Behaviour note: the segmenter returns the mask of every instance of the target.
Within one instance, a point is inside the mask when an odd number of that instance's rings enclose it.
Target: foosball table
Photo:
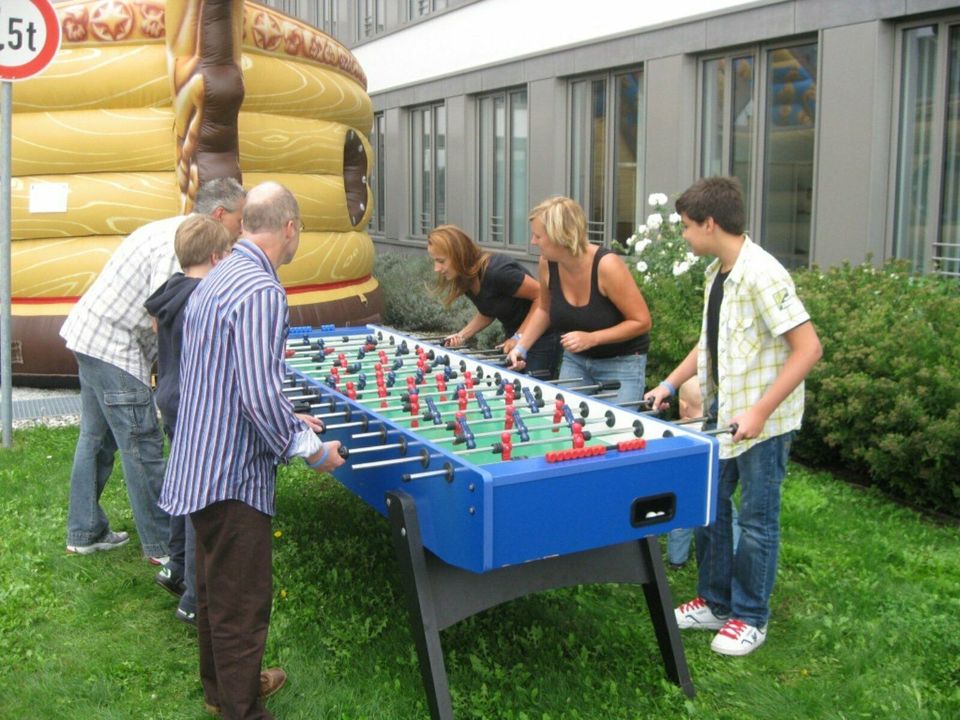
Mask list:
[[[672,529],[706,525],[714,518],[718,476],[718,443],[713,436],[587,395],[600,389],[579,381],[550,384],[468,355],[370,324],[353,328],[291,328],[286,350],[288,374],[286,392],[299,412],[308,412],[324,422],[323,440],[339,439],[346,462],[336,473],[337,480],[390,520],[431,717],[446,720],[453,716],[439,632],[487,608],[539,591],[587,583],[636,583],[643,587],[666,672],[692,698],[693,691],[656,537]]]

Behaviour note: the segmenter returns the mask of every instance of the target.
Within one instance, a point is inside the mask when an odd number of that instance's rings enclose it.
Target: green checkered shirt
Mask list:
[[[704,309],[698,356],[698,373],[701,390],[709,408],[714,397],[718,397],[718,427],[727,427],[733,418],[751,408],[769,387],[780,372],[791,350],[782,335],[810,318],[797,294],[791,276],[773,256],[746,237],[736,262],[724,284],[724,294],[719,315],[717,360],[719,384],[718,393],[709,372],[709,352],[707,338],[707,306],[711,287],[720,267],[720,260],[715,260],[705,271]],[[771,414],[758,437],[733,444],[730,434],[720,435],[720,458],[727,459],[735,457],[759,442],[800,428],[804,406],[804,386],[802,382]]]

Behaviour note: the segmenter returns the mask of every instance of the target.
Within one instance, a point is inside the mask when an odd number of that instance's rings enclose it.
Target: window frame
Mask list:
[[[407,177],[410,181],[409,208],[408,221],[410,238],[425,240],[431,229],[446,222],[446,145],[447,128],[445,101],[442,100],[406,108],[409,144]],[[418,154],[422,152],[420,137],[416,136],[417,123],[413,120],[416,113],[430,112],[431,165],[430,172],[430,190],[431,206],[429,217],[425,214],[418,221],[415,216],[418,206],[415,195],[422,187],[415,176],[419,166],[416,159]],[[439,111],[443,112],[443,147],[439,148],[438,141],[437,120]],[[444,151],[444,159],[442,165],[438,160],[440,148]],[[438,180],[439,171],[443,169],[443,183]],[[443,207],[442,213],[437,209],[441,198]]]
[[[645,180],[644,165],[645,161],[646,93],[646,75],[644,65],[640,63],[566,78],[567,103],[566,107],[568,150],[566,161],[566,180],[567,194],[581,205],[586,216],[588,241],[608,247],[613,240],[625,241],[626,237],[616,239],[617,181],[616,135],[618,127],[618,79],[635,72],[638,76],[637,148],[637,157],[635,175],[634,215],[631,233],[645,220],[644,190]],[[604,131],[602,166],[603,189],[602,194],[602,207],[603,219],[599,221],[590,221],[591,207],[587,200],[593,197],[593,168],[589,167],[584,170],[586,176],[578,181],[573,176],[576,161],[574,132],[577,126],[575,100],[575,84],[585,83],[591,93],[587,103],[593,102],[593,82],[604,81]],[[584,182],[586,186],[586,198],[580,197],[576,182]],[[587,141],[593,137],[592,132]]]
[[[767,110],[770,89],[767,82],[770,66],[769,58],[773,52],[814,44],[817,49],[817,79],[818,101],[822,67],[822,44],[818,35],[803,34],[770,42],[729,47],[717,52],[704,53],[698,56],[695,166],[698,177],[703,176],[704,165],[705,63],[724,58],[732,75],[735,60],[750,56],[753,62],[753,86],[751,96],[754,107],[749,169],[750,187],[743,189],[747,199],[745,232],[762,246],[770,247],[762,231],[767,210],[766,185],[769,120]],[[733,83],[728,80],[724,88],[724,121],[722,158],[723,174],[732,175]],[[818,111],[813,124],[814,139],[811,171],[812,175],[809,237],[806,268],[812,264],[816,210],[816,185],[821,115]]]
[[[501,89],[475,96],[477,138],[476,149],[477,187],[477,242],[485,246],[490,246],[509,251],[529,252],[529,234],[524,230],[519,238],[513,238],[511,228],[514,173],[513,153],[514,145],[514,98],[522,94],[527,117],[527,142],[523,171],[526,185],[523,194],[525,207],[524,218],[529,210],[530,157],[530,117],[529,90],[525,84]],[[488,100],[495,102],[498,98],[503,100],[504,122],[504,160],[502,177],[504,205],[503,228],[500,239],[495,239],[486,229],[488,225],[483,218],[485,180],[484,153],[487,139],[484,135],[483,116],[483,101]]]
[[[938,17],[930,17],[898,23],[896,27],[894,57],[894,80],[891,98],[895,121],[891,123],[890,134],[891,160],[887,195],[888,199],[887,230],[884,245],[890,258],[910,260],[911,251],[898,247],[898,211],[902,149],[900,133],[904,115],[901,101],[904,85],[904,52],[905,38],[908,31],[930,26],[936,29],[937,45],[934,72],[932,137],[927,174],[929,192],[926,197],[927,215],[924,230],[922,267],[913,266],[915,271],[960,278],[960,272],[947,272],[935,266],[937,260],[946,260],[953,263],[956,259],[935,254],[943,236],[942,216],[944,199],[947,104],[949,72],[950,30],[960,27],[960,15],[951,14]]]
[[[373,197],[374,209],[370,216],[368,230],[371,234],[384,235],[386,230],[385,207],[384,203],[385,195],[385,153],[386,115],[383,111],[374,113],[370,138],[370,142],[374,156],[371,173],[370,184]]]

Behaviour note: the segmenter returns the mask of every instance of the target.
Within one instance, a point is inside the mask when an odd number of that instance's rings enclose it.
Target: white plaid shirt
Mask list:
[[[70,312],[60,331],[69,349],[101,360],[124,370],[149,385],[151,372],[157,357],[157,340],[144,304],[145,300],[174,273],[180,271],[174,248],[174,238],[177,229],[186,216],[179,216],[150,223],[136,230],[124,240],[112,255],[93,284],[83,295]]]
[[[749,410],[763,395],[780,372],[790,352],[783,334],[810,319],[796,292],[791,276],[773,256],[746,237],[737,259],[724,284],[724,295],[719,314],[717,358],[718,362],[719,394],[710,376],[706,312],[711,286],[720,269],[720,260],[715,260],[705,271],[704,311],[698,356],[698,373],[701,390],[709,408],[714,397],[718,396],[718,428],[726,427],[734,417]],[[800,428],[804,406],[804,386],[802,382],[769,416],[760,435],[756,438],[734,443],[730,434],[719,435],[720,457],[724,459],[735,457],[761,441]]]

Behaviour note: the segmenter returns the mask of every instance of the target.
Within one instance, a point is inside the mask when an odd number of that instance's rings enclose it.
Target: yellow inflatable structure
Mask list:
[[[367,138],[373,119],[364,74],[351,53],[326,34],[269,8],[241,0],[84,0],[55,5],[63,36],[61,51],[42,75],[14,85],[12,135],[12,293],[14,382],[51,384],[76,374],[76,364],[57,333],[66,315],[125,236],[143,224],[188,210],[199,182],[225,175],[237,176],[247,188],[269,178],[285,184],[298,197],[305,229],[297,258],[279,271],[289,297],[291,325],[356,324],[379,320],[384,308],[381,288],[371,274],[375,251],[365,228],[374,202],[367,183],[372,155]]]

